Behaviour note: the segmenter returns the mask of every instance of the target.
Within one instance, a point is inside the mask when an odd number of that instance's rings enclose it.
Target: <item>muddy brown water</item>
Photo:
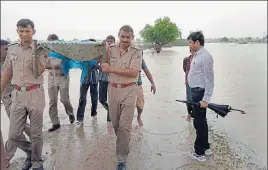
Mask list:
[[[208,116],[210,140],[214,154],[204,163],[190,160],[187,155],[192,149],[195,135],[195,131],[192,124],[185,121],[182,116],[186,115],[185,105],[175,102],[175,99],[185,99],[184,73],[182,67],[182,61],[184,57],[189,55],[188,47],[174,47],[165,49],[159,54],[151,55],[149,49],[144,52],[146,62],[155,79],[157,92],[154,96],[150,91],[150,84],[143,73],[144,90],[146,103],[143,116],[144,127],[139,128],[134,118],[131,145],[131,152],[127,161],[129,170],[241,170],[262,170],[267,169],[267,55],[267,44],[248,44],[242,45],[220,44],[207,44],[206,47],[211,53],[214,58],[215,80],[215,87],[212,102],[231,105],[245,110],[247,114],[243,116],[237,112],[232,112],[225,118],[216,118],[215,114],[209,111]],[[64,111],[63,105],[59,102],[59,111],[62,128],[52,133],[46,132],[51,125],[48,112],[48,97],[46,91],[46,106],[44,114],[44,146],[43,153],[45,170],[115,170],[116,165],[115,148],[115,136],[110,124],[106,122],[106,112],[99,103],[98,110],[98,116],[94,120],[90,116],[90,97],[88,94],[88,102],[85,113],[85,124],[83,128],[69,124],[68,118]],[[76,114],[79,96],[80,70],[72,70],[70,74],[71,78],[70,89],[70,97]],[[19,170],[24,160],[24,154],[19,148],[11,163],[10,170]],[[7,139],[9,122],[3,108],[1,108],[1,127],[4,139]]]

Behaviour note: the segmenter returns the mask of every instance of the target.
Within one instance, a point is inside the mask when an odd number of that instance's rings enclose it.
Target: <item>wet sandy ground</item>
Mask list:
[[[127,162],[128,170],[263,170],[267,169],[259,159],[257,154],[248,147],[242,144],[236,145],[234,141],[229,135],[213,126],[218,119],[208,113],[209,129],[211,146],[214,152],[213,156],[207,157],[208,161],[204,163],[200,163],[189,158],[188,153],[192,151],[195,135],[195,131],[192,124],[187,122],[182,118],[186,113],[185,106],[174,101],[181,95],[185,97],[184,86],[175,84],[173,90],[169,84],[159,82],[164,80],[172,82],[172,78],[167,78],[160,74],[155,74],[158,93],[154,97],[150,92],[150,85],[143,74],[146,104],[143,117],[144,122],[144,126],[139,128],[135,117],[133,124],[132,138],[130,146],[131,150]],[[100,104],[98,107],[98,114],[97,118],[90,118],[90,98],[88,94],[88,103],[85,113],[85,124],[83,128],[69,123],[68,117],[64,112],[63,104],[59,103],[59,110],[62,127],[57,131],[50,133],[47,131],[51,124],[48,114],[48,96],[46,96],[47,104],[44,114],[44,147],[43,152],[45,170],[116,170],[115,144],[116,138],[110,123],[106,123],[106,113]],[[71,72],[70,94],[72,103],[76,113],[79,95],[79,85],[80,71],[75,70]],[[18,149],[15,157],[9,169],[14,170],[20,169],[25,157],[24,153]],[[1,127],[4,139],[6,141],[9,122],[2,107],[1,120]],[[161,60],[156,61],[148,59],[150,63],[146,63],[150,66],[154,64],[158,65],[161,64]],[[152,68],[153,71],[159,73],[157,68]],[[174,92],[179,94],[173,94]],[[160,67],[165,68],[165,66]]]
[[[174,119],[163,116],[155,117],[144,119],[145,124],[143,128],[139,128],[136,121],[133,122],[133,128],[131,144],[131,152],[127,161],[129,170],[266,170],[251,162],[251,158],[241,157],[231,148],[224,136],[214,133],[210,129],[210,140],[214,154],[208,158],[208,162],[202,163],[191,160],[187,155],[192,149],[195,133],[193,126],[178,116],[172,115]],[[66,116],[62,115],[63,125],[60,130],[52,133],[44,132],[44,148],[43,152],[44,160],[44,166],[46,170],[116,170],[115,143],[116,139],[112,128],[110,124],[105,122],[105,116],[100,116],[96,119],[87,119],[84,127],[82,128],[75,125],[69,125]],[[10,170],[15,170],[19,169],[24,160],[22,153],[13,160]],[[170,124],[168,127],[167,122]],[[149,123],[153,121],[155,123]],[[159,128],[154,128],[154,126]]]

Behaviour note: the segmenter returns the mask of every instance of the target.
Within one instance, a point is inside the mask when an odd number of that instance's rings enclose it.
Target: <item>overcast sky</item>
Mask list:
[[[168,16],[173,20],[182,31],[182,35],[185,39],[191,30],[202,30],[206,38],[211,38],[227,36],[228,37],[244,37],[249,36],[258,37],[262,37],[264,32],[267,32],[267,1],[251,2],[242,1],[234,2],[230,1],[220,2],[194,2],[158,1],[146,2],[142,1],[118,2],[115,1],[111,2],[98,1],[94,2],[81,2],[75,1],[71,2],[67,1],[57,2],[46,1],[40,2],[33,2],[29,1],[15,2],[1,1],[1,38],[10,38],[13,40],[17,40],[16,25],[17,21],[22,18],[28,18],[34,21],[37,31],[35,39],[46,39],[47,35],[55,32],[62,39],[71,39],[75,38],[82,39],[90,38],[103,39],[109,34],[116,36],[121,26],[125,24],[131,25],[134,30],[134,34],[138,36],[140,30],[148,23],[152,25],[157,17]]]

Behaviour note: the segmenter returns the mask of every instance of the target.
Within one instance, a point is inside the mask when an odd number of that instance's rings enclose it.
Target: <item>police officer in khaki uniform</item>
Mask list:
[[[35,65],[34,48],[33,35],[35,34],[34,23],[28,19],[20,19],[17,24],[17,32],[20,38],[20,42],[17,44],[9,46],[6,59],[4,65],[5,68],[1,76],[1,97],[2,95],[2,91],[6,86],[11,76],[12,78],[11,82],[14,86],[14,90],[12,92],[12,101],[10,113],[10,123],[8,140],[21,149],[27,154],[27,158],[21,170],[29,170],[32,166],[34,170],[43,170],[43,161],[41,155],[42,155],[43,143],[42,129],[43,125],[43,111],[45,107],[45,96],[43,86],[43,78],[42,74],[45,70],[46,60],[47,54],[43,51],[39,51],[38,60],[38,70],[36,70]],[[26,126],[27,116],[29,116],[31,133],[30,138],[31,143],[25,140],[22,140],[21,136]],[[36,79],[33,72],[38,72],[38,76]]]
[[[3,90],[2,101],[4,105],[6,112],[9,118],[10,113],[11,99],[11,91],[12,91],[14,87],[11,83],[11,79],[9,79],[8,83],[5,89]],[[5,70],[4,69],[4,62],[6,58],[9,42],[5,40],[2,40],[1,38],[1,71]]]
[[[133,30],[130,26],[126,25],[119,30],[119,36],[120,42],[111,45],[108,49],[108,60],[103,60],[101,65],[102,71],[108,73],[109,77],[108,97],[109,111],[112,122],[115,132],[117,136],[116,147],[116,155],[118,159],[118,170],[126,170],[126,158],[130,151],[129,146],[130,139],[131,135],[132,123],[136,106],[137,92],[137,85],[136,83],[138,79],[139,71],[141,71],[142,59],[142,52],[140,48],[136,45],[132,43],[134,37]]]
[[[2,93],[2,101],[6,112],[8,117],[10,118],[10,110],[12,102],[11,97],[11,93],[14,88],[14,85],[11,84],[11,78],[10,78],[7,85],[6,86]],[[17,149],[17,146],[8,140],[7,141],[5,147],[5,155],[4,157],[8,163],[12,158],[13,158]],[[8,47],[9,42],[4,40],[1,40],[1,68],[2,72],[5,68],[2,66],[4,66],[4,62],[6,58]],[[25,129],[25,133],[29,136],[30,136],[30,126],[27,122]],[[23,133],[21,136],[22,140],[26,140],[25,136]],[[7,166],[9,165],[7,162]]]
[[[65,108],[66,113],[69,117],[70,123],[74,123],[75,119],[73,112],[73,108],[70,101],[69,94],[69,75],[65,76],[61,69],[62,59],[52,58],[48,57],[47,62],[46,69],[48,69],[48,92],[50,101],[49,102],[49,115],[53,125],[48,131],[50,132],[54,131],[59,128],[60,128],[60,121],[58,115],[58,110],[57,106],[58,98],[58,93],[60,90],[60,100],[63,104]],[[53,34],[52,34],[48,36],[47,40],[50,41],[54,41],[59,39],[57,35]]]

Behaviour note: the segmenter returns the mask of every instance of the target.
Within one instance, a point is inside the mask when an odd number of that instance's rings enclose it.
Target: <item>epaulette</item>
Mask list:
[[[9,44],[8,43],[8,47],[13,45],[17,45],[18,43],[19,42],[14,42]]]
[[[143,48],[138,47],[140,46],[134,45],[129,46],[134,49],[136,52],[140,51],[141,53],[142,49]]]
[[[142,48],[138,45],[134,43],[131,43],[130,47],[135,49],[139,51],[140,50],[142,50]]]

